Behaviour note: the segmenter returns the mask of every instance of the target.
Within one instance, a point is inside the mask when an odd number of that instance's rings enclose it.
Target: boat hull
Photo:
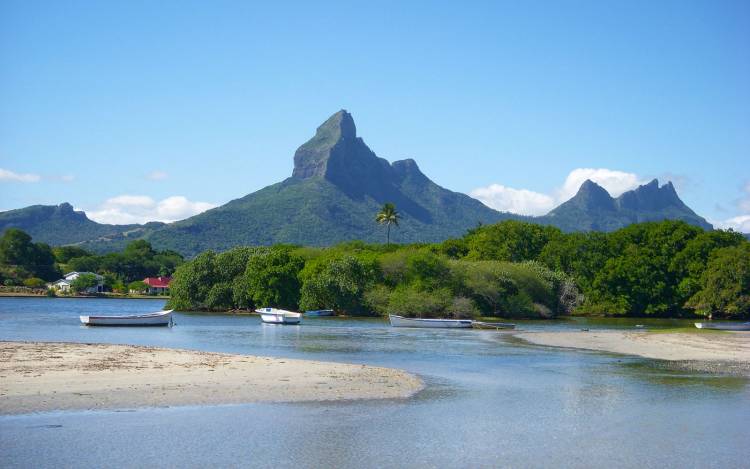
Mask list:
[[[389,315],[389,320],[392,327],[432,328],[472,328],[472,320],[435,319],[429,319],[407,318],[396,315]]]
[[[472,328],[485,329],[515,329],[516,325],[511,323],[492,322],[488,322],[472,321]]]
[[[305,317],[317,317],[334,316],[334,311],[332,310],[313,310],[309,311],[306,311],[304,314]]]
[[[290,325],[299,324],[301,320],[299,317],[287,317],[282,315],[266,314],[261,314],[261,319],[264,323],[273,324],[285,324]]]
[[[263,323],[272,324],[280,324],[291,325],[300,324],[302,315],[303,314],[294,312],[272,308],[262,308],[255,311],[260,314]]]
[[[79,318],[82,324],[89,326],[128,326],[132,327],[155,326],[169,326],[172,321],[172,310],[142,315],[103,316],[80,316]]]
[[[710,323],[704,322],[702,323],[695,323],[695,327],[701,329],[725,330],[732,331],[750,331],[750,322],[734,324],[732,323]]]

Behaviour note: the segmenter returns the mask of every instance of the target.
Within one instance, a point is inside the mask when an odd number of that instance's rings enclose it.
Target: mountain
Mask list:
[[[467,229],[481,223],[492,223],[518,216],[497,212],[467,195],[450,191],[434,183],[422,173],[415,161],[408,159],[391,163],[377,156],[356,133],[356,127],[351,115],[342,109],[318,127],[314,136],[295,151],[293,176],[283,181],[188,219],[174,223],[152,233],[149,238],[154,244],[193,253],[208,249],[221,250],[243,244],[293,243],[311,245],[328,245],[344,240],[359,239],[370,242],[383,242],[385,237],[384,230],[374,222],[375,215],[384,202],[393,202],[403,217],[399,228],[391,232],[395,242],[431,242],[462,235]]]
[[[9,228],[18,228],[30,234],[35,241],[40,241],[55,245],[74,244],[101,238],[112,239],[121,237],[135,239],[144,235],[147,231],[161,227],[164,223],[154,222],[143,225],[117,225],[101,224],[88,219],[84,212],[75,210],[68,202],[55,206],[36,205],[0,213],[0,233]]]
[[[648,183],[614,198],[602,187],[589,180],[584,182],[575,196],[554,209],[546,215],[538,218],[539,222],[555,225],[565,231],[613,231],[633,223],[671,219],[680,220],[710,230],[713,226],[693,211],[680,200],[671,182],[659,187],[658,179],[655,179]]]
[[[342,109],[320,125],[311,139],[299,147],[294,155],[294,167],[291,177],[209,211],[172,224],[150,223],[143,225],[104,225],[89,220],[83,212],[76,212],[68,203],[57,206],[35,206],[0,213],[0,232],[12,226],[24,229],[37,240],[55,244],[78,244],[96,251],[120,250],[131,239],[146,238],[158,249],[170,248],[191,256],[207,249],[225,250],[238,245],[266,245],[276,243],[289,243],[321,246],[354,239],[382,243],[385,230],[374,222],[375,215],[385,202],[393,202],[402,216],[400,226],[390,234],[395,242],[432,242],[462,235],[468,228],[510,219],[555,225],[566,231],[614,230],[632,223],[676,218],[711,230],[711,225],[681,202],[670,182],[660,188],[657,180],[614,198],[604,189],[591,181],[586,181],[575,196],[542,217],[527,217],[495,211],[467,195],[450,191],[432,182],[412,159],[390,162],[377,156],[358,135],[352,115]]]

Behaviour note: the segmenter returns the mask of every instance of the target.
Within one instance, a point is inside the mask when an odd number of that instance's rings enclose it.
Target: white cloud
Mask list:
[[[634,189],[647,181],[640,179],[637,174],[602,168],[578,168],[570,172],[565,180],[563,186],[559,189],[556,197],[559,202],[563,202],[574,196],[585,181],[590,180],[605,188],[613,197],[617,197],[626,191]]]
[[[157,201],[148,196],[138,195],[121,195],[107,200],[96,209],[86,211],[87,216],[91,219],[100,223],[119,224],[143,223],[153,221],[171,222],[187,218],[215,207],[215,204],[204,202],[193,202],[182,196],[173,196]]]
[[[147,179],[154,180],[163,180],[169,177],[167,172],[156,170],[151,172],[146,175]]]
[[[745,233],[750,233],[750,181],[747,181],[741,189],[743,195],[734,201],[734,204],[741,214],[724,220],[711,222],[716,226],[723,229],[733,229],[733,230]]]
[[[719,228],[726,229],[730,228],[736,231],[746,233],[750,233],[750,215],[742,215],[734,217],[721,221],[712,221],[713,225]]]
[[[544,215],[561,203],[569,199],[575,195],[585,180],[590,179],[603,187],[615,198],[626,191],[631,190],[646,182],[636,174],[602,168],[577,168],[569,173],[562,186],[548,194],[533,191],[525,189],[517,189],[497,184],[478,188],[470,192],[471,196],[481,201],[486,205],[497,210],[510,212],[525,215]]]
[[[524,189],[516,189],[497,184],[493,184],[489,186],[478,188],[470,192],[470,195],[484,203],[484,204],[497,210],[525,215],[543,215],[550,211],[555,205],[555,200],[550,196],[540,193]]]
[[[15,172],[0,168],[0,181],[30,182],[38,182],[41,178],[38,174],[23,173],[15,173]]]

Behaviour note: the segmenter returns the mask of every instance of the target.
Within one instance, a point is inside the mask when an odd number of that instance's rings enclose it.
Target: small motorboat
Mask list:
[[[262,322],[272,324],[299,324],[301,320],[302,314],[285,310],[273,308],[260,308],[255,310],[255,312],[260,314]]]
[[[398,315],[389,314],[389,319],[391,327],[434,328],[471,328],[473,321],[468,319],[432,319],[408,318]]]
[[[472,321],[472,327],[480,329],[515,329],[516,324],[510,323],[496,322],[492,322]]]
[[[728,330],[726,331],[750,331],[750,322],[739,323],[725,322],[696,322],[694,327],[701,329]]]
[[[170,326],[172,323],[172,314],[173,310],[166,310],[157,312],[139,315],[88,316],[80,316],[80,320],[84,325],[91,326]]]
[[[324,309],[322,310],[311,310],[305,311],[304,316],[307,317],[315,317],[334,316],[334,311],[331,309]]]

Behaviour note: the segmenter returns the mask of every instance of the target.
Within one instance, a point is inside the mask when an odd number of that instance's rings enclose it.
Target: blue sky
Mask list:
[[[353,114],[360,135],[378,155],[390,160],[414,158],[428,176],[448,189],[470,193],[501,209],[540,214],[569,195],[582,180],[591,176],[616,193],[655,177],[674,180],[683,201],[709,220],[750,231],[750,1],[354,2],[144,2],[0,1],[0,204],[0,210],[67,201],[100,221],[174,220],[244,195],[291,175],[293,151],[332,113],[344,107]]]

